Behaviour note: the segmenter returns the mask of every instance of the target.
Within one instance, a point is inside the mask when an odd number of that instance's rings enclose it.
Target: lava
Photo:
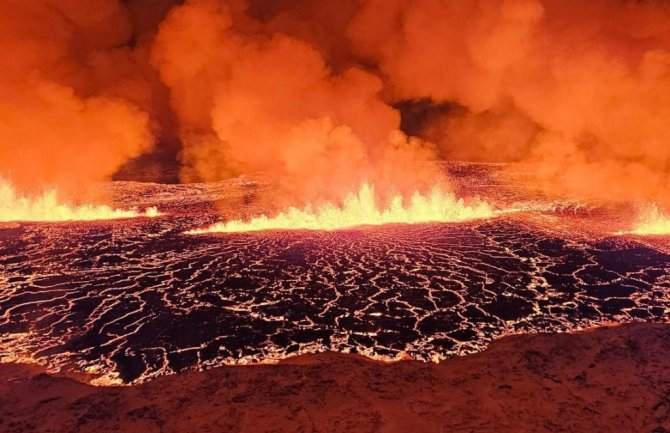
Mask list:
[[[374,186],[364,182],[357,193],[349,193],[340,207],[330,202],[326,202],[316,207],[308,205],[302,209],[291,207],[274,217],[263,215],[247,221],[239,220],[217,223],[207,228],[188,231],[187,234],[228,233],[273,230],[314,230],[329,231],[360,226],[374,226],[388,224],[413,224],[435,222],[457,222],[495,217],[496,213],[488,203],[481,201],[467,205],[463,199],[457,199],[453,193],[445,193],[435,187],[428,196],[416,192],[406,205],[401,195],[392,196],[385,208],[380,209],[377,204]]]
[[[629,234],[643,235],[666,235],[670,234],[670,217],[663,213],[658,206],[654,204],[648,207],[633,230],[627,233]]]
[[[33,198],[19,195],[12,185],[8,181],[0,180],[0,222],[12,222],[16,221],[43,222],[86,221],[120,219],[142,217],[155,217],[159,215],[157,207],[150,207],[142,211],[132,209],[128,210],[116,209],[103,205],[83,205],[73,206],[60,203],[55,190],[45,191],[40,196]]]
[[[482,198],[469,203],[441,193],[442,218],[483,217],[464,224],[394,224],[362,230],[322,231],[274,231],[238,236],[182,236],[187,229],[207,226],[221,216],[215,203],[226,203],[227,212],[273,215],[263,195],[265,182],[249,183],[240,178],[214,184],[161,185],[114,181],[104,188],[120,202],[158,205],[170,218],[128,220],[121,224],[26,224],[19,230],[0,230],[0,362],[24,361],[42,364],[50,371],[82,372],[96,384],[114,385],[146,382],[160,376],[227,365],[274,362],[299,354],[329,351],[353,353],[388,362],[406,357],[423,361],[438,361],[483,350],[493,340],[512,333],[572,331],[613,323],[667,321],[670,304],[670,260],[664,240],[649,244],[634,236],[615,239],[596,235],[590,225],[616,227],[629,220],[633,210],[606,206],[564,207],[552,197],[540,197],[518,186],[516,178],[501,176],[501,167],[458,163],[443,166],[459,196]],[[373,207],[374,189],[366,185],[367,200],[360,200],[361,192],[351,195],[379,214],[392,214],[390,206]],[[398,201],[400,208],[411,214],[413,200]],[[246,195],[259,197],[251,206],[245,202]],[[430,204],[431,194],[421,197]],[[329,205],[340,212],[346,207]]]

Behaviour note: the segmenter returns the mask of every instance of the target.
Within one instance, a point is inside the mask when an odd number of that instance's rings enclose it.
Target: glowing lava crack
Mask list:
[[[272,230],[318,230],[329,231],[352,227],[400,223],[411,224],[434,222],[456,222],[495,217],[496,213],[487,202],[479,201],[470,205],[462,199],[458,199],[451,193],[444,193],[438,188],[433,189],[429,195],[423,195],[417,192],[410,199],[406,206],[403,202],[403,197],[398,195],[390,199],[388,205],[384,210],[377,207],[374,187],[368,184],[363,184],[357,194],[349,194],[341,207],[328,202],[314,208],[310,206],[300,209],[292,207],[274,217],[260,216],[247,221],[237,220],[224,223],[217,223],[207,228],[188,231],[187,234],[226,233]]]

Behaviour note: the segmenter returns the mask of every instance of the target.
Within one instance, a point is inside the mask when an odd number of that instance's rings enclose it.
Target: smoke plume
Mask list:
[[[151,149],[161,127],[159,123],[166,111],[160,107],[160,92],[154,90],[162,85],[154,71],[152,79],[147,55],[142,62],[142,52],[150,47],[150,40],[132,47],[129,43],[135,36],[130,11],[117,0],[88,1],[84,0],[45,0],[25,1],[3,0],[0,4],[0,45],[2,52],[0,59],[0,176],[8,179],[22,191],[36,193],[42,190],[56,188],[69,198],[76,198],[85,183],[109,178],[124,162]]]
[[[400,114],[380,97],[384,82],[377,76],[356,66],[334,72],[318,49],[304,40],[284,33],[269,33],[249,16],[238,20],[228,3],[215,0],[193,0],[172,11],[162,24],[154,46],[153,61],[171,91],[173,108],[179,120],[183,145],[184,176],[186,180],[215,180],[242,173],[261,172],[269,174],[278,185],[297,200],[338,199],[355,190],[365,181],[391,186],[395,191],[408,192],[412,188],[440,181],[439,172],[428,162],[434,159],[434,149],[416,139],[409,139],[400,133]]]
[[[670,115],[670,44],[670,9],[665,2],[599,0],[584,2],[570,2],[558,0],[526,0],[462,1],[420,0],[414,2],[367,0],[348,28],[356,54],[376,63],[394,100],[428,98],[437,103],[456,103],[462,108],[424,119],[424,136],[438,143],[443,157],[522,162],[532,170],[540,184],[550,191],[579,197],[630,200],[642,199],[667,201],[670,129],[666,126]]]
[[[564,0],[293,0],[104,0],[93,2],[82,0],[1,0],[0,47],[0,174],[25,189],[53,186],[76,189],[83,181],[109,178],[126,161],[176,138],[181,142],[182,181],[209,181],[263,171],[293,201],[333,200],[343,197],[366,181],[389,193],[425,190],[445,181],[434,160],[445,159],[511,162],[534,175],[536,182],[550,193],[582,198],[670,203],[667,193],[670,182],[670,8],[666,1],[598,0],[575,2]]]

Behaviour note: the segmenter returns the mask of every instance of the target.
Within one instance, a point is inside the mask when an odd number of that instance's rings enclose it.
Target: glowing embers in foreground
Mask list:
[[[260,216],[248,221],[235,220],[225,223],[218,223],[204,229],[198,229],[187,232],[187,234],[224,233],[245,232],[269,230],[322,230],[327,231],[359,226],[401,223],[409,224],[435,222],[455,222],[495,217],[496,213],[486,202],[477,202],[470,205],[457,198],[451,193],[445,193],[437,188],[427,195],[416,193],[410,198],[409,203],[405,204],[401,196],[392,197],[385,209],[378,209],[374,187],[368,184],[363,184],[358,192],[349,194],[345,199],[341,207],[328,202],[314,208],[310,206],[300,209],[292,207],[274,217]]]
[[[670,217],[662,212],[658,206],[654,204],[648,207],[642,215],[634,229],[628,232],[620,233],[618,234],[652,235],[670,235]]]
[[[32,198],[19,196],[11,184],[5,180],[0,179],[0,222],[26,221],[31,222],[55,222],[105,220],[141,217],[155,217],[160,215],[156,207],[151,207],[141,212],[137,210],[121,210],[102,205],[88,205],[70,206],[58,202],[56,191],[47,191],[36,197]]]

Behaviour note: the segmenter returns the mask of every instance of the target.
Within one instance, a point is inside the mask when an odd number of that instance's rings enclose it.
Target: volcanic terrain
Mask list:
[[[483,350],[492,340],[509,333],[560,332],[633,321],[666,322],[670,308],[670,260],[664,239],[614,235],[621,226],[620,210],[597,205],[552,201],[511,183],[500,166],[453,164],[447,167],[460,193],[477,194],[502,209],[518,209],[492,219],[453,224],[393,225],[332,231],[278,231],[232,234],[189,235],[184,232],[219,220],[221,205],[229,210],[228,218],[265,209],[266,186],[256,179],[246,178],[215,184],[168,185],[119,182],[104,185],[122,206],[159,206],[162,217],[83,223],[6,223],[0,230],[0,356],[4,362],[19,360],[37,362],[55,370],[89,374],[94,383],[138,383],[166,374],[230,364],[272,362],[297,354],[328,351],[360,354],[380,360],[411,358],[429,362]]]

